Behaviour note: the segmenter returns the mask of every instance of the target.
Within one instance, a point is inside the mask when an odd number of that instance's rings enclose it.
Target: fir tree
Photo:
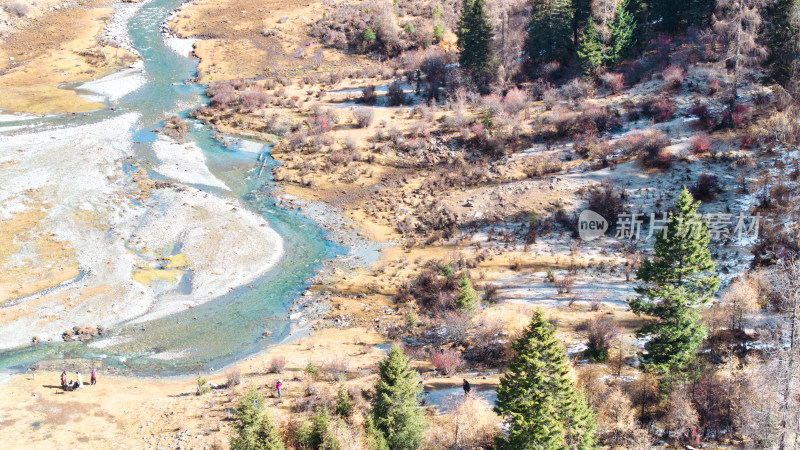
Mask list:
[[[763,13],[764,19],[758,40],[768,49],[768,54],[762,65],[769,70],[770,76],[774,81],[793,92],[797,91],[794,86],[796,82],[795,76],[800,58],[800,0],[775,0],[764,5]]]
[[[417,448],[421,443],[424,426],[422,410],[418,408],[418,397],[422,391],[417,382],[417,373],[409,367],[408,360],[398,346],[393,346],[386,358],[379,362],[379,378],[375,386],[375,395],[372,401],[372,421],[370,425],[382,435],[385,440],[387,446],[393,450],[405,450]]]
[[[607,55],[607,60],[610,65],[616,65],[622,62],[630,55],[632,50],[636,45],[636,35],[637,25],[634,14],[630,11],[630,4],[631,0],[623,0],[617,7],[614,19],[608,24],[611,31],[610,43]]]
[[[337,395],[335,409],[335,413],[341,417],[348,418],[352,413],[352,403],[346,385],[343,380],[341,380]]]
[[[636,273],[641,284],[635,288],[639,297],[628,302],[635,314],[651,316],[657,319],[639,329],[639,334],[653,338],[644,346],[647,351],[643,361],[650,368],[664,374],[677,373],[692,359],[706,334],[705,324],[700,323],[700,315],[697,308],[707,303],[718,287],[719,283],[708,248],[709,236],[706,223],[697,212],[699,202],[695,203],[689,191],[684,186],[677,200],[674,211],[669,215],[666,231],[657,233],[654,245],[654,259],[644,260]]]
[[[479,300],[478,296],[473,287],[469,278],[466,274],[462,274],[459,280],[459,288],[455,302],[456,307],[460,310],[466,312],[475,310]]]
[[[508,372],[502,376],[498,389],[495,411],[507,420],[510,426],[508,436],[496,437],[497,447],[507,449],[529,449],[593,448],[595,441],[594,435],[596,428],[594,416],[583,395],[576,390],[571,377],[564,350],[556,336],[551,324],[544,319],[541,310],[537,310],[524,334],[512,345],[517,355],[510,364]]]
[[[236,450],[281,450],[285,448],[276,428],[274,427],[264,409],[265,398],[251,386],[240,400],[235,410],[236,420],[233,424],[234,435],[230,442],[231,449]]]
[[[594,21],[591,17],[581,35],[577,50],[577,57],[584,74],[588,75],[594,72],[602,63],[604,58],[602,44],[598,35]]]
[[[493,51],[491,43],[493,35],[493,30],[486,9],[485,0],[464,0],[463,7],[457,30],[457,44],[460,50],[459,57],[459,63],[461,67],[471,71],[476,78],[485,78],[491,75],[493,63]]]
[[[526,46],[531,61],[536,64],[540,64],[553,61],[566,62],[573,53],[573,25],[574,11],[570,0],[534,0]]]

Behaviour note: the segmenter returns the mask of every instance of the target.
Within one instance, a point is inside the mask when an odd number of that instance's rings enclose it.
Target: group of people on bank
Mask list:
[[[76,379],[72,380],[68,380],[67,372],[68,371],[64,370],[61,375],[61,386],[64,391],[73,391],[79,389],[81,389],[84,385],[81,373],[78,371],[75,372]],[[91,385],[95,385],[97,381],[97,370],[95,367],[91,367],[90,380]]]

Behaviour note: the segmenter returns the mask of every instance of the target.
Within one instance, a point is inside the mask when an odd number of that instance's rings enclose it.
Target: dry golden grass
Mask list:
[[[102,47],[96,41],[113,12],[112,8],[102,8],[110,0],[86,0],[80,7],[64,8],[57,11],[48,11],[18,31],[7,36],[0,44],[0,86],[5,94],[0,99],[0,109],[42,114],[86,111],[104,108],[103,104],[86,102],[73,91],[59,88],[63,83],[86,81],[106,74],[117,68],[126,66],[135,60],[134,54],[108,46]]]

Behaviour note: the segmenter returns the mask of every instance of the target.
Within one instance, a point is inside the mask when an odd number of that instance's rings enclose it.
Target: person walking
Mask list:
[[[96,385],[97,371],[95,367],[92,367],[91,372],[91,379],[90,381],[91,385]]]
[[[282,380],[279,379],[276,383],[275,387],[277,391],[280,400],[281,397],[282,399]]]
[[[67,375],[66,370],[64,370],[61,375],[61,384],[62,390],[67,390]]]
[[[470,392],[471,390],[471,386],[469,382],[465,379],[463,379],[463,382],[462,387],[464,391],[465,395],[465,398],[469,397]]]

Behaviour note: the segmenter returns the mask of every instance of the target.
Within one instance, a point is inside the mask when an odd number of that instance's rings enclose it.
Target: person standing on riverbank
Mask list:
[[[97,371],[95,367],[92,367],[91,372],[91,376],[90,383],[91,385],[95,385],[96,383]]]
[[[67,390],[67,377],[66,370],[64,370],[61,375],[61,384],[62,390]]]
[[[465,398],[468,398],[471,390],[471,386],[469,382],[465,379],[463,379],[463,383],[462,386],[465,394]]]
[[[76,389],[79,389],[83,387],[82,376],[80,373],[81,372],[76,372],[77,380],[77,381]]]

